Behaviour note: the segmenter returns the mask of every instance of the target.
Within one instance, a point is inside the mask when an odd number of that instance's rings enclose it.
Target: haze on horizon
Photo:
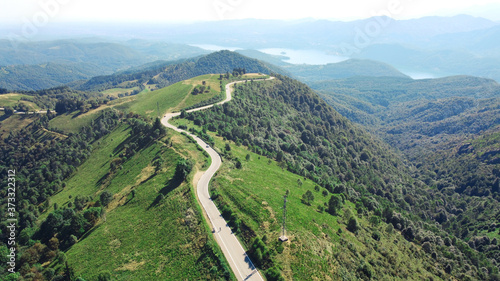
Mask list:
[[[158,1],[148,0],[130,2],[89,0],[84,1],[70,0],[41,0],[37,1],[27,0],[0,0],[0,23],[7,25],[21,25],[29,21],[35,21],[55,23],[76,22],[107,22],[148,23],[183,23],[254,18],[255,19],[271,19],[292,20],[309,18],[348,21],[368,18],[374,16],[385,15],[395,19],[410,19],[431,16],[450,16],[465,14],[500,21],[500,0],[479,0],[472,3],[466,0],[444,1],[418,0],[379,0],[375,1],[361,0],[355,0],[339,4],[317,0],[295,2],[281,0],[277,1],[251,0],[191,0],[159,3]]]

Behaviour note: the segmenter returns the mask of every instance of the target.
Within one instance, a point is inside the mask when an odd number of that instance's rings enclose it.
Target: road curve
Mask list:
[[[198,137],[167,122],[172,118],[180,115],[180,111],[176,113],[169,113],[164,116],[161,121],[163,125],[178,132],[183,132],[192,137],[210,156],[212,161],[210,166],[201,177],[197,185],[196,192],[198,199],[201,204],[213,227],[216,240],[223,252],[230,265],[230,266],[238,280],[264,280],[259,272],[255,267],[237,238],[233,233],[214,203],[210,198],[209,191],[209,183],[212,178],[221,165],[221,157],[215,150]],[[218,105],[225,103],[231,100],[232,96],[232,91],[231,86],[237,83],[241,83],[246,81],[236,81],[226,85],[226,99],[216,104]],[[206,109],[214,106],[214,104],[186,111],[191,112]],[[275,79],[273,76],[265,80]]]

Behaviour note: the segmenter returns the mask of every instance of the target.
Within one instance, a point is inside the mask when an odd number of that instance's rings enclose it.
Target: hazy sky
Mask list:
[[[131,1],[123,0],[119,1],[111,0],[0,0],[0,22],[16,24],[22,24],[27,21],[35,22],[98,21],[176,22],[182,22],[249,18],[272,19],[291,19],[312,18],[342,20],[349,20],[365,18],[382,13],[397,19],[404,19],[435,15],[448,16],[459,14],[468,14],[485,17],[494,20],[500,20],[500,0],[464,0],[346,0],[342,1],[308,0],[304,1],[264,0],[185,0],[179,1],[139,0]]]

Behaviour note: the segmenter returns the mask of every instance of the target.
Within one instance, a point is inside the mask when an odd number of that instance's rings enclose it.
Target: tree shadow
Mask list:
[[[115,147],[113,151],[113,155],[115,155],[124,149],[125,145],[131,143],[135,142],[135,140],[139,137],[136,135],[130,135],[122,142],[117,146]]]
[[[139,185],[142,184],[146,183],[157,175],[157,173],[154,173],[147,178],[139,183]]]
[[[177,177],[173,177],[175,178],[170,179],[165,186],[159,192],[159,194],[155,199],[150,205],[147,209],[148,210],[157,205],[166,195],[179,186],[183,181],[183,180]]]
[[[160,193],[164,195],[166,195],[179,186],[183,181],[184,180],[178,177],[174,177],[168,181],[165,187],[160,190]]]
[[[109,172],[107,173],[100,178],[96,183],[95,186],[98,187],[104,184],[104,183],[108,178],[111,174],[111,172]]]
[[[4,121],[5,120],[11,116],[13,115],[9,115],[3,114],[5,115],[0,116],[0,122]]]
[[[96,230],[100,227],[101,227],[102,223],[99,223],[99,224],[93,227],[83,234],[79,239],[80,241],[86,238],[87,237]]]
[[[83,234],[78,240],[79,241],[81,241],[86,238],[102,225],[102,223],[98,223],[100,224],[96,225]],[[70,250],[73,246],[74,245],[65,244],[67,245],[61,245],[59,250],[66,251]]]

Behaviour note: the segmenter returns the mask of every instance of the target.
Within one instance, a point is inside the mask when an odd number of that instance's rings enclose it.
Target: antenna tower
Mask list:
[[[282,236],[279,237],[279,240],[283,242],[288,240],[288,237],[286,235],[286,215],[287,209],[286,211],[287,195],[288,195],[287,193],[284,197],[283,215],[282,235]]]

